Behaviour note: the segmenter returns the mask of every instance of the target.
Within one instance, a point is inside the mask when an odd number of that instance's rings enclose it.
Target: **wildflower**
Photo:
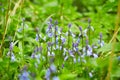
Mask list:
[[[30,78],[29,72],[27,72],[26,68],[27,70],[27,66],[24,66],[22,73],[19,75],[19,80],[30,80],[30,79],[29,76]]]
[[[61,37],[62,43],[63,45],[65,43],[66,39],[63,37]]]
[[[98,58],[98,55],[97,54],[93,54],[94,59],[95,58]]]
[[[7,56],[9,56],[12,62],[14,62],[16,60],[13,52],[13,45],[14,47],[13,42],[11,42],[9,48],[9,53],[8,51]]]
[[[90,78],[93,77],[92,73],[90,71],[89,74]]]
[[[51,56],[55,56],[55,54],[56,53],[52,52]]]
[[[56,72],[56,66],[53,64],[51,64],[50,67],[51,72],[54,73]]]
[[[48,47],[52,46],[52,43],[50,42],[46,43],[48,44]]]
[[[87,55],[90,56],[92,55],[92,49],[89,44],[87,47]]]
[[[49,80],[51,73],[50,69],[48,68],[45,75],[46,80]]]
[[[20,75],[19,80],[30,80],[29,77],[29,73],[26,71],[22,71],[24,72]]]
[[[55,24],[56,25],[58,25],[58,21],[56,19]]]
[[[17,30],[19,33],[22,32],[23,29],[22,28],[18,28],[18,30]]]
[[[59,39],[57,35],[56,40],[56,44],[58,44],[58,41]]]
[[[39,41],[39,35],[37,33],[36,36],[35,40],[38,41]]]
[[[52,18],[49,19],[50,23],[52,23]]]
[[[71,28],[72,24],[70,22],[68,25],[68,28]]]
[[[87,39],[88,38],[87,34],[88,30],[86,28],[83,32],[83,37],[84,35]]]
[[[50,56],[50,52],[48,50],[48,56]]]
[[[73,43],[72,46],[74,50],[74,51],[78,51],[78,43]]]
[[[36,57],[34,58],[36,58],[38,63],[40,63],[40,56],[42,55],[38,54],[34,56]]]
[[[64,50],[63,55],[64,56],[65,56],[67,51],[65,47],[63,50]]]
[[[48,29],[47,27],[46,33],[50,32],[52,28],[52,24],[48,24]]]
[[[48,32],[48,37],[50,37],[50,39],[53,35],[53,33],[51,31],[49,34]]]
[[[13,42],[11,42],[10,45],[9,49],[10,49],[11,52],[13,49]]]
[[[101,48],[102,47],[104,46],[104,41],[102,39],[102,33],[100,33],[100,40],[98,40],[98,45],[99,43]]]
[[[71,57],[74,57],[73,52],[74,51],[70,50],[68,51]]]
[[[50,80],[50,78],[51,74],[56,72],[56,67],[53,63],[52,61],[52,63],[48,69],[47,68],[46,75],[45,76],[46,80]],[[53,62],[53,57],[52,60]]]
[[[82,34],[82,27],[80,25],[79,29]]]
[[[68,57],[67,55],[64,59],[65,62],[68,58]]]
[[[73,60],[75,64],[76,62],[76,58],[74,56]]]
[[[16,59],[14,55],[14,53],[12,53],[11,56],[11,60],[13,63]]]
[[[59,80],[59,77],[55,76],[54,75],[53,80]]]
[[[9,56],[11,60],[11,62],[17,61],[16,60],[16,59],[14,55],[14,53],[9,51],[7,54],[7,56]]]
[[[80,38],[78,38],[76,42],[76,43],[80,43]]]
[[[62,32],[62,29],[61,27],[59,31],[58,29],[58,31],[59,36]]]

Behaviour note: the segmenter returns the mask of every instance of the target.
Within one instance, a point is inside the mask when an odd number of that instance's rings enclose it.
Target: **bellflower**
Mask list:
[[[104,45],[104,41],[102,39],[102,33],[100,33],[100,40],[98,40],[98,45],[99,43],[100,47],[103,47]]]
[[[19,76],[19,80],[30,80],[30,75],[28,71],[27,73],[26,67],[25,65],[22,72]]]
[[[54,75],[53,80],[59,80],[59,77],[55,76]]]
[[[70,50],[67,52],[69,53],[71,57],[76,57],[73,55],[73,51],[71,50]]]

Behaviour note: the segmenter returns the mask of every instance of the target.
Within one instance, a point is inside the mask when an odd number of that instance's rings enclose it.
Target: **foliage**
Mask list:
[[[1,41],[0,50],[0,80],[6,80],[4,79],[11,80],[44,80],[42,79],[51,80],[106,80],[119,80],[120,78],[120,49],[120,39],[119,32],[116,37],[114,38],[114,33],[115,30],[117,13],[120,13],[117,9],[118,5],[118,0],[99,0],[101,1],[93,0],[1,0],[0,3],[0,43]],[[119,25],[118,26],[118,31],[119,31]],[[115,38],[117,39],[114,43]]]

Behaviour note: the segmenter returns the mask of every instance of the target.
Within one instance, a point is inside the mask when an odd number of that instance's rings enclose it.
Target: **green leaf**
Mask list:
[[[14,46],[13,51],[16,53],[20,51],[20,49],[16,46]]]

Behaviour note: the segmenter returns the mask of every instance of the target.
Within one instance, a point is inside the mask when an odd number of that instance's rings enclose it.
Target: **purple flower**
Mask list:
[[[52,23],[52,18],[49,19],[50,23]]]
[[[56,66],[53,64],[51,64],[50,67],[51,72],[54,73],[56,72]]]
[[[51,73],[50,69],[48,68],[45,75],[46,80],[49,80]]]
[[[75,51],[78,51],[78,43],[73,43],[72,46]]]
[[[30,78],[29,72],[26,71],[27,67],[28,66],[24,66],[22,73],[19,75],[19,80],[30,80],[30,79],[29,76]]]
[[[38,41],[39,41],[39,35],[37,33],[36,36],[35,40]]]
[[[29,73],[26,71],[25,71],[20,75],[19,80],[30,80],[29,77]]]
[[[52,80],[59,80],[59,77],[55,76],[54,76]]]
[[[11,42],[10,45],[9,49],[10,49],[11,52],[13,49],[13,42]]]
[[[98,40],[98,45],[99,43],[101,48],[102,47],[104,46],[104,41],[102,39],[102,33],[100,33],[100,40]]]
[[[52,28],[52,24],[48,24],[48,29],[47,27],[46,33],[50,32],[50,31]]]
[[[92,49],[89,44],[87,47],[87,55],[90,56],[92,55]]]
[[[79,44],[80,42],[80,38],[78,38],[76,42],[77,43]]]
[[[64,59],[65,62],[68,58],[68,57],[67,55]]]
[[[35,59],[33,58],[35,58],[35,53],[32,53],[31,58]]]
[[[58,25],[58,21],[56,19],[55,24],[56,25]]]
[[[55,30],[58,31],[58,26],[55,26]]]
[[[50,42],[46,43],[48,44],[48,47],[52,46],[52,43]]]
[[[73,52],[74,51],[70,50],[68,51],[71,57],[74,57]]]
[[[82,27],[80,25],[79,29],[82,33]]]
[[[74,47],[78,47],[78,43],[73,43],[72,47],[73,46]]]
[[[61,37],[62,43],[63,45],[65,43],[66,39],[63,37]]]
[[[12,53],[11,56],[11,60],[12,62],[16,61],[16,59],[14,55],[14,53]]]
[[[48,32],[48,37],[51,37],[49,38],[53,37],[53,33],[51,31],[49,34]]]
[[[14,55],[14,53],[9,51],[7,54],[7,56],[9,56],[11,60],[11,62],[17,61],[16,60],[16,59]]]
[[[72,24],[70,23],[69,22],[68,27],[71,28]]]

